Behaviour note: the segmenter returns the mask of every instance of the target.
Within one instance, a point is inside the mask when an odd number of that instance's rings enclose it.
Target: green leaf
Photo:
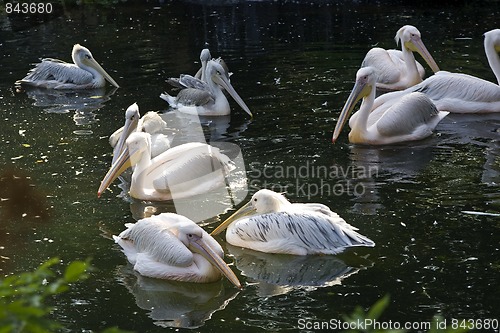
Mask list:
[[[367,314],[367,318],[372,319],[378,319],[382,314],[388,306],[390,301],[390,296],[387,294],[382,298],[377,301],[370,309]]]
[[[88,263],[81,261],[75,261],[71,263],[70,263],[66,270],[65,271],[64,276],[64,280],[69,283],[75,282],[83,278],[84,278],[85,274],[87,271],[88,267]]]

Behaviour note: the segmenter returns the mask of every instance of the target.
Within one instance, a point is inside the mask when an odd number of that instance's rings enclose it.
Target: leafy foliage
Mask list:
[[[386,295],[380,299],[366,312],[360,306],[356,307],[352,314],[344,316],[344,321],[352,324],[348,326],[353,328],[346,332],[358,332],[373,333],[377,332],[392,333],[397,333],[408,332],[404,329],[397,329],[393,327],[383,329],[377,328],[377,325],[369,325],[379,320],[379,319],[390,303],[390,299],[389,295]],[[435,315],[430,323],[430,329],[427,330],[428,333],[447,332],[445,333],[457,333],[466,332],[469,330],[463,327],[451,328],[449,326],[445,328],[441,327],[437,323],[445,323],[444,319],[440,316]],[[383,321],[379,321],[380,324]],[[397,326],[396,324],[391,326]]]
[[[8,276],[0,281],[0,333],[22,332],[39,333],[46,333],[55,331],[63,327],[61,324],[48,318],[53,309],[45,304],[47,298],[60,294],[69,290],[71,284],[86,279],[91,268],[89,261],[76,261],[72,262],[66,267],[62,276],[58,276],[54,271],[54,266],[60,264],[61,260],[57,258],[53,258],[44,263],[33,272],[26,272],[16,275]],[[112,333],[126,333],[116,328],[111,328],[103,332]]]

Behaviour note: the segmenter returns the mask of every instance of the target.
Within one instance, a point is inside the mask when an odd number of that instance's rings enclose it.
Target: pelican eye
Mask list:
[[[193,238],[193,234],[187,234],[188,239],[189,238]]]

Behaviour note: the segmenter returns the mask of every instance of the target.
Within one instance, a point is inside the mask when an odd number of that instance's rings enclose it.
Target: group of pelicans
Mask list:
[[[213,282],[225,275],[236,287],[242,288],[238,278],[224,261],[222,248],[213,237],[226,229],[226,241],[232,245],[268,253],[283,253],[295,255],[335,254],[354,246],[374,247],[373,241],[357,232],[355,228],[322,203],[291,203],[281,194],[262,188],[252,196],[249,202],[224,221],[210,234],[185,216],[169,213],[154,215],[126,225],[127,229],[113,238],[121,247],[135,270],[144,276],[194,282]],[[349,141],[356,144],[388,144],[422,139],[431,135],[437,124],[450,112],[471,113],[500,112],[500,89],[499,85],[468,75],[441,71],[421,40],[420,32],[413,26],[405,25],[396,33],[396,42],[401,44],[402,50],[370,49],[356,75],[356,82],[339,116],[331,141],[336,142],[348,118],[350,128]],[[171,138],[164,133],[166,124],[157,112],[149,112],[141,118],[137,104],[133,104],[125,111],[125,125],[110,136],[110,143],[114,147],[112,165],[102,181],[98,191],[99,197],[116,178],[129,168],[133,168],[129,194],[139,200],[160,201],[206,193],[225,184],[225,178],[234,168],[232,161],[217,148],[205,143],[194,142],[173,146]],[[185,75],[167,80],[179,90],[177,97],[165,93],[159,96],[180,112],[211,116],[226,115],[230,113],[226,92],[252,117],[251,111],[231,85],[229,72],[223,59],[213,59],[206,48],[200,54],[201,68],[194,76]],[[72,51],[73,64],[54,59],[45,58],[17,84],[54,89],[91,89],[105,86],[106,80],[116,87],[117,83],[95,60],[87,48],[76,44]],[[500,28],[485,33],[484,45],[488,61],[500,84]],[[424,80],[424,68],[414,59],[413,52],[418,52],[435,74]],[[359,99],[363,99],[360,109],[349,118]]]

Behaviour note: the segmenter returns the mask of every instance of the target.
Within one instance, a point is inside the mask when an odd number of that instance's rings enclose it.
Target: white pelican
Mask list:
[[[126,140],[127,146],[113,164],[103,179],[98,191],[98,197],[122,173],[130,166],[135,166],[132,176],[129,193],[131,197],[142,200],[162,201],[188,197],[208,192],[225,185],[226,177],[230,171],[234,169],[233,162],[216,148],[205,143],[188,143],[173,147],[151,159],[151,135],[144,132],[132,132]]]
[[[60,60],[49,58],[45,58],[30,71],[25,78],[17,81],[16,83],[45,88],[54,89],[91,89],[105,87],[105,80],[107,80],[114,86],[118,88],[119,86],[115,81],[96,61],[88,49],[78,44],[75,44],[72,51],[72,57],[74,64],[67,63]]]
[[[426,94],[434,103],[438,110],[456,113],[485,113],[500,112],[500,87],[499,85],[471,75],[443,71],[439,71],[422,82],[403,91],[384,94],[377,98],[374,105],[373,115],[380,113],[385,109],[399,97],[406,94],[417,91]],[[500,76],[500,58],[498,52],[500,52],[500,29],[495,29],[485,33],[484,47],[487,58],[493,72],[498,79]]]
[[[226,75],[227,75],[228,81],[232,73],[230,73],[228,68],[226,64],[222,58],[212,59],[209,49],[203,49],[200,54],[201,67],[194,76],[195,79],[198,79],[204,82],[208,82],[206,72],[207,64],[210,60],[214,60],[222,66]],[[168,78],[166,81],[174,87],[182,89],[187,88],[191,88],[191,83],[190,81],[193,76],[181,74],[180,78]]]
[[[362,63],[362,67],[373,67],[377,69],[379,73],[379,79],[377,83],[377,88],[383,90],[402,90],[421,82],[425,74],[425,70],[420,63],[416,62],[413,52],[418,52],[423,58],[434,72],[438,72],[439,68],[431,55],[421,40],[421,35],[416,27],[409,25],[405,25],[399,29],[395,37],[396,43],[401,43],[402,51],[396,50],[387,50],[380,48],[372,48],[366,55]]]
[[[324,205],[315,203],[309,204],[291,203],[281,194],[265,189],[261,189],[253,195],[250,201],[217,227],[210,235],[216,235],[227,228],[226,240],[229,244],[267,253],[279,253],[299,255],[318,254],[336,254],[349,247],[356,246],[363,246],[374,247],[374,242],[357,232],[355,227],[351,226],[343,219]],[[252,214],[250,217],[243,217]]]
[[[142,219],[135,223],[126,225],[127,229],[122,232],[117,236],[113,236],[115,242],[121,246],[129,262],[134,265],[134,269],[141,275],[155,278],[202,283],[214,282],[221,278],[221,273],[225,275],[236,287],[241,288],[241,284],[236,276],[223,260],[224,252],[216,240],[195,223],[186,217],[173,213],[164,213]]]
[[[379,145],[418,140],[430,136],[440,120],[446,116],[449,112],[438,111],[430,99],[422,93],[413,93],[404,96],[396,102],[376,119],[371,119],[372,123],[368,124],[368,118],[374,103],[376,91],[375,86],[377,78],[376,70],[371,67],[363,67],[357,72],[355,85],[344,106],[337,122],[331,142],[335,143],[344,125],[357,102],[363,97],[360,109],[355,115],[355,120],[350,122],[351,130],[349,137],[350,143]]]
[[[172,139],[169,136],[163,133],[167,127],[166,123],[157,112],[152,111],[148,112],[140,119],[139,106],[135,103],[128,107],[125,113],[125,122],[124,126],[115,131],[109,138],[110,144],[113,148],[113,158],[112,163],[114,163],[125,147],[125,141],[132,132],[136,131],[140,131],[148,133],[151,135],[151,156],[152,158],[157,156],[170,148]]]
[[[226,115],[230,114],[230,106],[228,101],[221,88],[224,88],[247,113],[252,117],[252,113],[244,102],[234,89],[229,81],[229,76],[222,65],[211,59],[207,64],[206,73],[207,77],[205,82],[188,75],[182,76],[181,83],[188,88],[181,90],[175,98],[166,93],[160,95],[161,98],[168,102],[170,106],[177,109],[181,112],[195,115],[218,116]]]

